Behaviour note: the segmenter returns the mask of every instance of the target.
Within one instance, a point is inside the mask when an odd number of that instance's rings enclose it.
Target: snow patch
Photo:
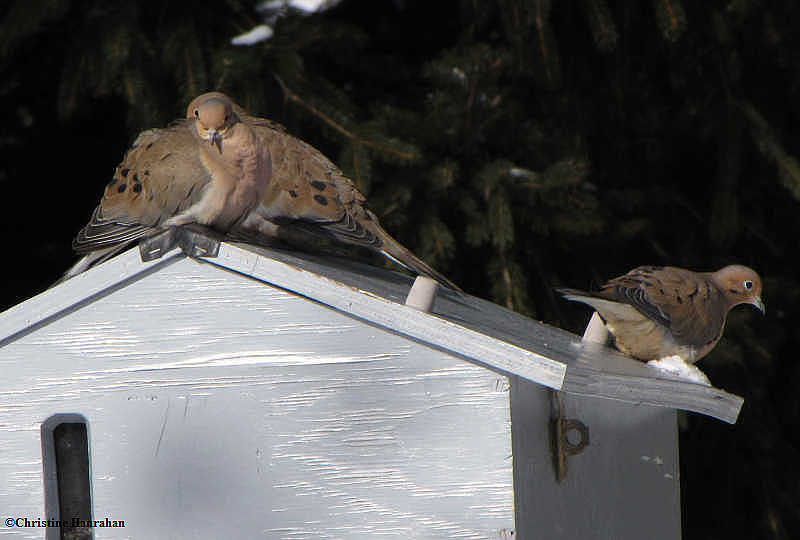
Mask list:
[[[306,13],[312,13],[329,9],[338,4],[342,0],[268,0],[255,7],[259,12],[280,10],[288,6],[297,9]]]
[[[272,28],[265,24],[257,26],[245,33],[231,39],[231,43],[234,45],[252,45],[271,38],[274,33]]]
[[[289,0],[288,4],[295,8],[308,12],[314,12],[323,10],[328,7],[326,0]]]
[[[654,367],[659,370],[689,381],[708,386],[711,386],[709,379],[700,369],[693,365],[687,364],[680,356],[674,355],[647,362],[647,364]]]

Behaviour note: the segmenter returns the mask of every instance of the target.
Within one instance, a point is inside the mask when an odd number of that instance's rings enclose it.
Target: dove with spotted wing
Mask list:
[[[728,312],[739,304],[751,304],[764,313],[765,307],[761,298],[762,284],[760,277],[753,269],[739,265],[731,265],[712,273],[697,273],[689,270],[673,267],[642,266],[609,281],[596,292],[589,292],[572,289],[557,289],[565,298],[587,304],[594,308],[604,321],[618,348],[629,356],[646,361],[676,356],[691,365],[710,352],[721,338]]]
[[[342,242],[375,250],[413,271],[433,278],[451,289],[459,290],[456,285],[418,258],[382,229],[378,219],[366,206],[366,200],[349,178],[317,149],[287,133],[283,127],[269,120],[251,116],[221,92],[211,92],[197,97],[187,109],[187,120],[165,129],[150,130],[141,134],[118,168],[90,222],[79,234],[73,246],[81,254],[105,250],[94,258],[100,260],[120,250],[120,244],[126,244],[150,234],[159,227],[197,222],[227,233],[229,237],[258,244],[283,235],[283,231],[299,230],[331,237]],[[225,200],[235,203],[232,209],[214,206],[209,198],[199,207],[198,190],[203,191],[230,167],[230,163],[212,151],[220,135],[224,152],[227,134],[223,129],[198,124],[197,109],[202,116],[207,103],[231,103],[232,119],[253,137],[253,146],[270,159],[270,179],[265,186],[258,185],[258,200],[242,215],[243,201],[233,196]],[[130,183],[130,179],[143,184],[146,178],[149,187],[162,197],[136,198],[140,191],[126,194],[128,187],[145,192],[145,187],[129,186],[120,191],[121,185]],[[77,270],[83,270],[95,261],[91,261]]]
[[[64,277],[70,277],[128,247],[130,243],[167,227],[196,223],[225,232],[241,221],[257,206],[272,180],[272,163],[267,146],[260,141],[251,126],[242,121],[233,102],[222,94],[198,97],[187,108],[186,119],[177,121],[167,128],[146,130],[139,135],[117,168],[90,220],[73,241],[73,248],[84,256]]]

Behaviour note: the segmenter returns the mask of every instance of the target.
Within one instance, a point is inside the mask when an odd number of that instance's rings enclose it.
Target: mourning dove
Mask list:
[[[614,337],[617,348],[635,358],[646,361],[676,356],[691,365],[710,352],[722,335],[728,312],[738,304],[752,304],[764,313],[765,307],[761,297],[762,283],[758,274],[750,268],[739,265],[731,265],[712,273],[698,273],[675,267],[642,266],[609,281],[594,293],[571,289],[557,289],[566,299],[585,303],[594,308],[604,321],[609,331]]]
[[[272,181],[272,165],[268,148],[258,138],[253,128],[241,120],[232,101],[222,94],[206,94],[189,103],[185,120],[178,120],[169,128],[146,130],[139,135],[117,168],[90,220],[73,241],[73,248],[84,257],[64,277],[69,277],[115,254],[133,241],[166,227],[196,223],[225,232],[244,219],[258,203]]]
[[[205,223],[228,234],[230,238],[266,244],[270,238],[285,237],[281,232],[300,230],[332,237],[342,242],[372,249],[417,273],[431,277],[451,289],[459,290],[456,285],[415,256],[382,228],[377,217],[366,206],[366,200],[349,178],[317,149],[287,133],[283,127],[266,119],[252,117],[223,93],[211,92],[196,98],[188,108],[187,115],[191,117],[198,104],[213,102],[231,103],[233,118],[255,136],[257,147],[271,157],[271,181],[259,192],[260,200],[242,217],[238,211],[224,211],[215,219]],[[147,235],[156,226],[191,222],[198,212],[186,215],[185,209],[197,202],[197,192],[210,182],[214,172],[213,165],[221,159],[211,151],[214,135],[205,135],[204,144],[198,144],[196,135],[191,132],[191,120],[166,129],[149,130],[141,134],[124,158],[91,221],[73,242],[76,251],[84,253],[122,242],[127,243]],[[140,201],[141,210],[136,205],[138,193],[122,192],[115,213],[106,208],[108,199],[117,197],[118,185],[135,174],[149,181],[159,193],[170,193],[169,199],[164,197]],[[110,221],[114,234],[105,233]]]

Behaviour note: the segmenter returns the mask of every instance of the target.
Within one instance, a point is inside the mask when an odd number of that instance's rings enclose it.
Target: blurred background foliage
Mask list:
[[[222,89],[253,112],[285,124],[291,132],[321,149],[353,178],[391,234],[470,292],[554,325],[580,332],[589,313],[554,296],[553,286],[589,288],[641,264],[671,264],[704,271],[735,262],[754,266],[765,278],[766,319],[744,307],[733,312],[723,341],[701,364],[715,384],[747,398],[739,423],[732,427],[695,415],[681,415],[681,462],[684,538],[800,538],[800,472],[792,466],[800,457],[797,324],[800,283],[795,260],[800,226],[800,181],[798,115],[800,76],[800,4],[790,0],[631,1],[597,0],[343,0],[311,14],[286,3],[226,0],[200,4],[186,1],[16,0],[0,4],[0,185],[10,207],[1,220],[10,243],[2,303],[4,309],[44,289],[72,263],[70,240],[88,218],[116,164],[140,129],[165,125],[182,114],[189,99],[207,90]],[[230,40],[264,23],[269,38],[250,45],[234,45]]]

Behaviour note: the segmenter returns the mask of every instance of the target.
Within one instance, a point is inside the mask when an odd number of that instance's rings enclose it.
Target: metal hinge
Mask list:
[[[139,245],[141,258],[143,262],[151,261],[159,258],[176,247],[180,247],[184,254],[191,257],[217,257],[220,245],[219,235],[208,228],[193,224],[181,226],[172,226],[143,239]]]

